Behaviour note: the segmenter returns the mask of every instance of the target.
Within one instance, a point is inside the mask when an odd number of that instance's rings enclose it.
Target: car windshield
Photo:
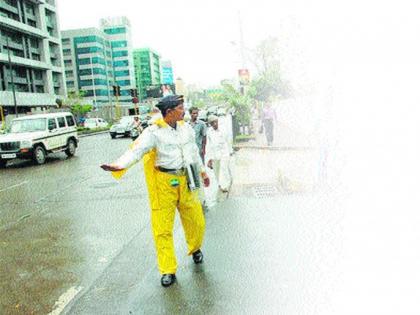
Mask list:
[[[84,122],[87,124],[92,123],[96,123],[96,120],[94,119],[88,119]]]
[[[22,133],[27,132],[42,131],[46,130],[46,119],[44,118],[40,118],[38,119],[34,119],[16,120],[12,121],[11,127],[10,130],[11,133]]]
[[[134,116],[124,116],[126,117],[122,117],[119,122],[121,124],[128,124],[134,121]]]

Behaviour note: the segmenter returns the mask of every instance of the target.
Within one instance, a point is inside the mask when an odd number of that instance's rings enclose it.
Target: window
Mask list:
[[[117,52],[113,52],[112,56],[113,58],[118,57],[124,57],[128,56],[128,51],[115,51]]]
[[[112,48],[116,48],[127,47],[127,41],[115,41],[111,42],[111,44]]]
[[[71,55],[71,49],[63,49],[63,55],[66,56]]]
[[[66,70],[65,73],[66,77],[73,77],[74,75],[72,70]]]
[[[63,128],[66,127],[65,120],[65,118],[63,117],[58,117],[57,119],[59,127],[59,128]]]
[[[93,85],[93,81],[91,80],[80,80],[80,86],[82,87],[87,86],[91,86]]]
[[[92,57],[94,58],[83,58],[79,59],[79,63],[80,65],[84,65],[91,64],[91,59],[92,59],[92,64],[98,63],[104,65],[105,65],[105,60],[103,58],[97,57]]]
[[[69,127],[72,126],[76,125],[75,124],[74,120],[72,116],[66,116],[65,119],[66,117],[67,124]]]
[[[77,54],[96,53],[94,52],[103,52],[103,49],[98,47],[84,47],[82,48],[77,48]]]
[[[70,43],[70,38],[63,38],[62,40],[62,44],[65,45],[71,44]]]
[[[121,60],[119,61],[115,61],[114,63],[114,67],[121,67],[128,66],[128,60]]]
[[[72,65],[72,60],[64,60],[64,64],[67,65]]]
[[[80,76],[85,75],[91,75],[92,73],[91,69],[81,69],[83,70],[79,70],[79,74]],[[101,74],[106,75],[106,73],[104,69],[96,68],[94,68],[93,71],[94,74]]]
[[[69,88],[73,88],[74,86],[74,81],[66,81],[66,86]]]
[[[122,80],[120,81],[116,81],[116,84],[120,86],[129,86],[130,84],[130,80]]]
[[[115,71],[115,73],[114,71],[115,77],[128,76],[129,76],[129,70],[123,70],[119,71]]]
[[[94,42],[98,41],[96,36],[85,36],[81,37],[76,37],[75,36],[74,41],[77,45],[77,43],[83,43]]]
[[[56,121],[53,117],[52,119],[49,119],[48,122],[48,129],[51,130],[56,129],[57,127]]]
[[[112,28],[106,29],[103,31],[107,34],[113,35],[114,34],[121,34],[126,33],[126,28],[124,27],[119,27],[117,28]]]
[[[37,26],[36,22],[32,20],[28,19],[28,25],[29,25],[36,28]]]

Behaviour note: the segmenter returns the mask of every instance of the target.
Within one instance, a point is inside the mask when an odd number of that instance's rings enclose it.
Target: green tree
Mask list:
[[[212,97],[213,103],[227,106],[228,109],[233,108],[239,123],[243,125],[248,125],[251,120],[251,111],[252,99],[246,94],[242,95],[235,86],[231,83],[227,81],[222,81],[222,87],[221,92]]]
[[[283,78],[281,67],[280,57],[279,40],[276,38],[270,37],[260,42],[253,51],[253,56],[252,60],[256,70],[256,74],[250,84],[248,90],[249,96],[255,100],[265,102],[269,100],[273,97],[278,97],[287,98],[291,96],[293,92],[289,82]]]
[[[63,105],[63,107],[66,107],[70,109],[70,110],[75,116],[79,117],[83,117],[93,109],[93,105],[87,104],[84,98],[85,94],[86,93],[82,91],[78,91],[76,92],[70,92],[68,93],[68,97],[64,100]]]

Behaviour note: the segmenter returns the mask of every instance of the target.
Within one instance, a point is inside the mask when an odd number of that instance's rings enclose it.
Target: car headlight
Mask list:
[[[31,141],[21,141],[20,146],[21,150],[23,148],[31,148],[32,146],[32,145]]]

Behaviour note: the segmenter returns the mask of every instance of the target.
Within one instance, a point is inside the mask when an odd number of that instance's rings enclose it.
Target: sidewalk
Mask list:
[[[275,126],[273,146],[268,147],[266,143],[265,133],[258,133],[260,122],[254,120],[254,130],[257,130],[256,139],[236,146],[238,150],[235,156],[236,161],[235,166],[235,185],[233,194],[241,194],[245,191],[251,189],[256,186],[270,186],[282,193],[288,193],[307,192],[315,190],[322,179],[324,158],[322,150],[318,146],[316,138],[312,135],[306,135],[290,127],[283,123],[279,123]]]
[[[109,265],[100,278],[67,309],[66,314],[327,314],[330,299],[337,276],[336,267],[339,261],[341,239],[340,220],[341,214],[327,195],[318,193],[257,195],[248,190],[236,193],[206,213],[206,235],[203,250],[206,259],[202,265],[194,265],[190,257],[185,256],[186,247],[178,215],[176,219],[174,237],[178,261],[177,282],[171,288],[163,288],[160,284],[160,276],[156,269],[155,254],[152,237],[149,228],[142,231],[133,238],[122,253]],[[243,185],[242,167],[247,164],[249,169],[257,168],[266,175],[270,173],[271,167],[252,158],[245,160],[247,153],[245,149],[236,158],[238,166],[235,171],[238,177],[234,188]],[[269,183],[262,174],[255,182]]]
[[[234,182],[230,196],[206,212],[206,234],[203,249],[205,260],[202,265],[194,265],[190,257],[186,256],[186,246],[180,221],[176,215],[174,238],[178,261],[177,282],[171,288],[163,288],[160,284],[160,276],[157,270],[154,245],[150,229],[144,229],[134,236],[123,251],[117,256],[90,288],[81,293],[73,303],[66,308],[64,314],[235,314],[335,314],[330,308],[329,302],[338,278],[341,251],[342,235],[340,222],[342,215],[339,206],[328,193],[317,188],[319,157],[316,150],[305,149],[307,142],[294,142],[298,137],[291,131],[287,134],[285,128],[279,129],[278,143],[294,148],[289,150],[276,149],[268,150],[260,145],[260,149],[242,148],[234,155],[232,163]]]

